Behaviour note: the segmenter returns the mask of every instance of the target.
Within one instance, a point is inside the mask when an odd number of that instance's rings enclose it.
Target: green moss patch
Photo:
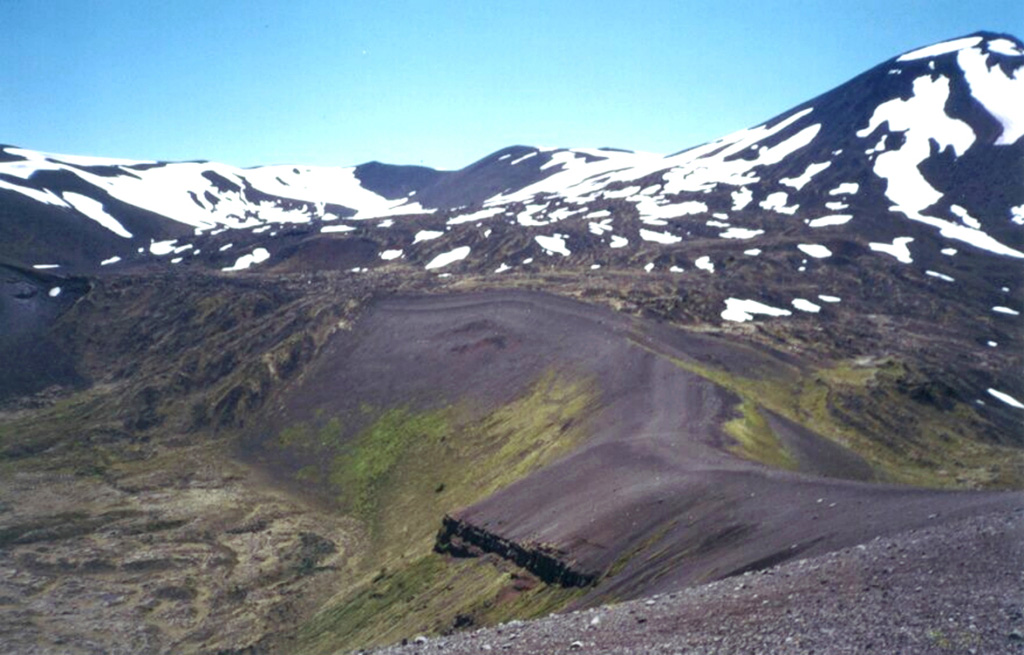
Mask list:
[[[916,401],[900,391],[900,383],[911,375],[905,364],[893,358],[868,361],[848,361],[806,372],[787,367],[785,375],[756,378],[728,373],[694,361],[668,357],[674,364],[724,387],[740,397],[742,418],[726,423],[726,430],[739,442],[737,453],[773,465],[792,469],[792,461],[759,414],[758,407],[765,408],[847,448],[864,458],[874,469],[879,479],[928,487],[963,487],[1018,488],[1024,484],[1024,454],[1020,450],[985,442],[979,436],[983,431],[978,415],[964,403],[950,401],[947,408]]]
[[[327,652],[341,644],[353,648],[385,643],[412,634],[441,632],[469,619],[474,626],[551,612],[563,606],[579,593],[531,580],[528,584],[513,577],[524,573],[502,561],[489,558],[468,560],[450,559],[431,552],[443,515],[476,502],[563,455],[586,438],[585,419],[598,397],[592,380],[550,370],[539,377],[519,398],[479,418],[459,405],[417,412],[407,407],[361,410],[376,417],[371,424],[346,442],[324,450],[323,431],[304,427],[283,432],[278,441],[284,447],[311,447],[319,452],[326,468],[319,473],[344,508],[363,521],[367,534],[367,548],[350,562],[353,583],[300,630],[300,647],[308,652]],[[312,469],[305,467],[301,473],[309,478]]]
[[[797,470],[798,466],[797,462],[780,441],[760,412],[758,406],[748,400],[744,400],[739,406],[740,416],[724,423],[724,430],[737,441],[729,450],[739,456],[778,468],[793,470]]]

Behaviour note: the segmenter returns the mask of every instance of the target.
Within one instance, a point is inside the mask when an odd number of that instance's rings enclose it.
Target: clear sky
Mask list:
[[[890,57],[919,46],[984,29],[1024,36],[1024,2],[1013,0],[624,1],[380,0],[247,0],[0,0],[0,142],[51,152],[165,160],[209,159],[241,166],[278,163],[349,165],[372,160],[455,169],[508,145],[614,147],[670,153],[761,122],[831,88]]]

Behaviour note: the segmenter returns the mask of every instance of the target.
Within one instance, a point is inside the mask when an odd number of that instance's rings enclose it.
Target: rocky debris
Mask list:
[[[1021,613],[1024,561],[1024,502],[1019,510],[985,515],[887,537],[825,555],[649,598],[433,639],[415,646],[378,649],[376,655],[442,652],[448,655],[478,653],[480,642],[491,644],[501,652],[514,654],[592,652],[620,655],[684,652],[690,654],[761,652],[828,655],[863,653],[1024,653],[1024,625]]]
[[[484,529],[446,514],[437,536],[434,548],[436,552],[457,557],[475,557],[487,553],[493,553],[529,571],[548,584],[556,584],[566,587],[585,587],[594,583],[598,576],[594,573],[577,570],[563,559],[564,554],[554,549],[539,545],[522,544],[503,538]]]
[[[338,561],[352,548],[350,520],[312,511],[277,491],[261,486],[257,478],[212,446],[168,448],[145,446],[149,455],[136,462],[121,462],[104,476],[67,474],[48,469],[37,460],[21,460],[0,486],[0,652],[24,654],[93,653],[268,652],[268,641],[309,613],[339,584]]]

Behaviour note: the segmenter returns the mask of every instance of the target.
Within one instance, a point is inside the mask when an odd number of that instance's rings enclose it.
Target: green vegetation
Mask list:
[[[736,444],[728,450],[741,457],[757,461],[773,467],[794,470],[798,468],[797,462],[778,439],[760,412],[758,406],[748,400],[744,400],[739,406],[740,416],[725,423],[724,430],[736,440]]]
[[[467,625],[491,624],[514,618],[528,618],[545,614],[560,607],[583,592],[578,589],[553,588],[520,578],[502,562],[479,559],[450,560],[435,554],[427,554],[393,572],[381,571],[372,580],[342,602],[331,605],[303,627],[299,637],[306,652],[334,653],[339,644],[369,646],[391,643],[406,635],[441,633],[452,629],[461,622]]]
[[[899,390],[900,383],[911,376],[905,364],[893,358],[851,361],[806,372],[787,366],[771,375],[759,376],[756,371],[743,375],[729,373],[694,361],[668,357],[674,363],[739,395],[742,418],[727,423],[726,430],[738,441],[738,454],[788,469],[793,463],[758,412],[758,407],[770,410],[857,453],[869,463],[882,480],[928,487],[962,487],[1019,488],[1024,482],[1024,453],[1017,449],[984,442],[976,436],[983,432],[977,414],[964,403],[952,403],[951,409],[943,409],[933,404],[917,402]]]
[[[532,581],[526,585],[511,578],[507,565],[484,558],[476,560],[451,560],[432,553],[433,540],[444,514],[480,500],[572,450],[586,435],[584,419],[597,398],[594,382],[548,370],[518,399],[484,413],[469,407],[451,406],[420,411],[407,407],[360,410],[375,417],[369,426],[348,439],[343,438],[344,417],[333,417],[317,430],[305,424],[282,430],[276,446],[298,452],[315,451],[321,464],[316,475],[318,484],[334,493],[341,505],[364,523],[367,536],[366,548],[350,562],[353,582],[300,630],[300,651],[329,652],[341,642],[351,647],[386,643],[403,634],[439,632],[452,626],[457,615],[478,624],[555,611],[581,592]],[[308,480],[313,476],[309,465],[298,474]]]
[[[345,506],[361,519],[372,519],[378,500],[389,485],[386,485],[402,459],[411,451],[431,451],[440,445],[451,430],[448,410],[418,413],[402,408],[387,411],[351,444],[346,445],[333,459],[329,481],[338,492]],[[340,432],[340,423],[333,417],[324,430],[327,439]]]

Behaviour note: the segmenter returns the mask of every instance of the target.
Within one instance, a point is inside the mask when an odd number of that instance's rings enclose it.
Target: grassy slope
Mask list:
[[[764,378],[726,373],[688,359],[671,358],[675,364],[725,387],[741,397],[740,416],[725,427],[737,440],[736,453],[774,466],[792,468],[792,459],[771,432],[757,408],[764,407],[856,452],[872,465],[882,480],[928,487],[1020,488],[1024,483],[1024,451],[978,440],[980,419],[970,407],[960,402],[947,409],[909,399],[897,391],[898,380],[906,373],[906,365],[896,359],[844,361],[808,372],[792,371],[791,376]],[[893,436],[892,425],[899,422],[904,429],[899,436]]]
[[[445,513],[469,505],[561,456],[586,437],[583,419],[594,404],[595,388],[591,382],[549,372],[541,376],[523,396],[477,420],[465,421],[466,411],[456,406],[418,413],[402,407],[376,411],[378,418],[349,443],[340,446],[329,442],[342,420],[333,416],[320,431],[301,426],[282,431],[281,441],[293,448],[299,440],[322,450],[324,464],[316,472],[304,468],[301,474],[327,484],[338,494],[340,505],[362,521],[367,533],[366,548],[350,562],[352,583],[299,631],[299,651],[318,653],[385,643],[410,634],[445,631],[460,621],[475,624],[546,613],[566,604],[577,592],[547,586],[514,568],[488,558],[458,561],[432,553],[434,536]]]

